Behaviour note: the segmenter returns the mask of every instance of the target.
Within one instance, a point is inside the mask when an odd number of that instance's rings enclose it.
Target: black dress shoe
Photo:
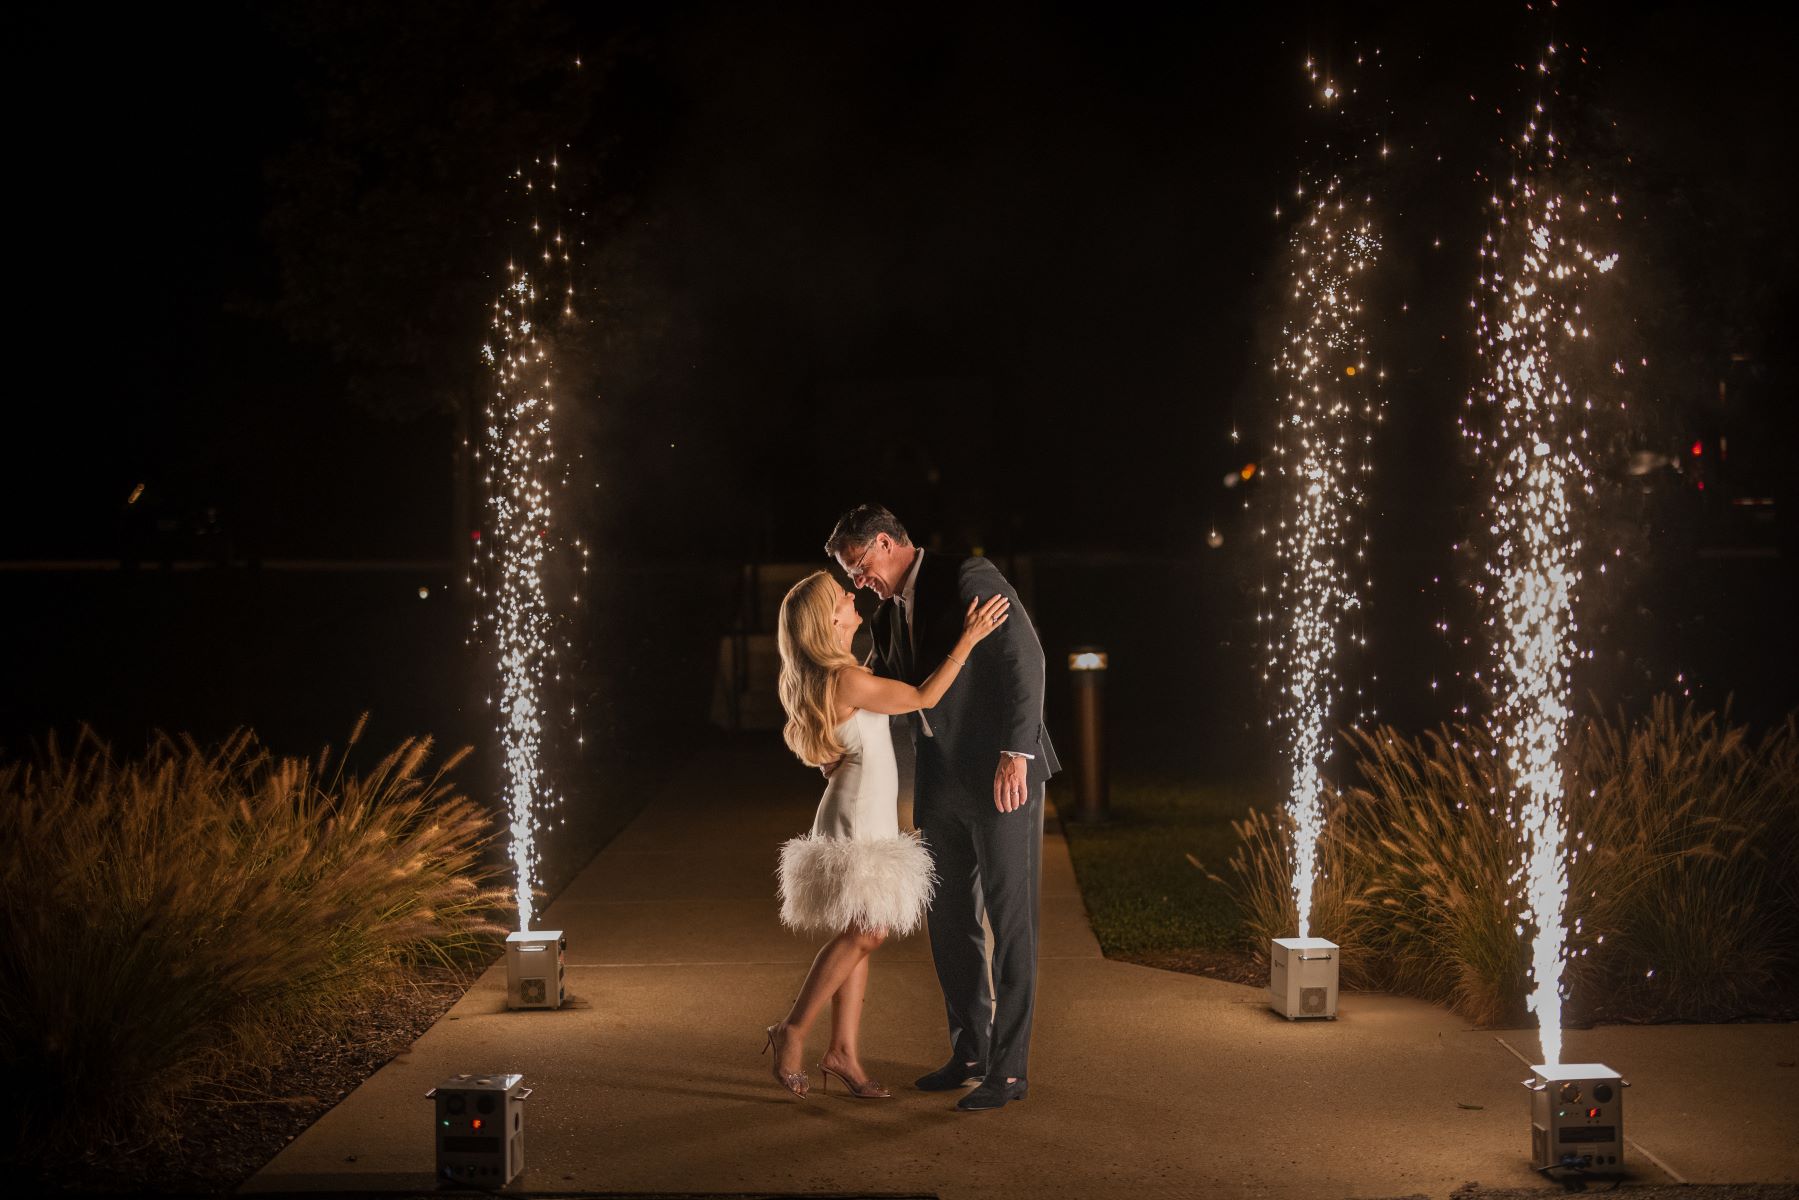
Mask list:
[[[962,1098],[955,1106],[959,1111],[982,1111],[1002,1108],[1012,1100],[1023,1101],[1028,1096],[1028,1082],[1023,1078],[1009,1083],[996,1079],[986,1081]]]
[[[956,1060],[952,1060],[944,1066],[917,1079],[914,1086],[923,1091],[945,1091],[982,1083],[985,1076],[985,1068],[978,1063],[972,1064]]]

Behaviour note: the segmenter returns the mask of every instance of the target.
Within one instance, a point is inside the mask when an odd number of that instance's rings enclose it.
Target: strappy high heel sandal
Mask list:
[[[809,1078],[804,1071],[788,1073],[781,1071],[779,1049],[776,1043],[777,1032],[782,1028],[779,1022],[766,1028],[767,1039],[763,1048],[763,1053],[775,1052],[771,1064],[771,1071],[776,1081],[795,1096],[802,1099],[807,1097],[809,1086]]]
[[[826,1066],[821,1062],[817,1065],[822,1074],[821,1088],[828,1093],[828,1079],[835,1077],[845,1086],[853,1097],[860,1099],[879,1099],[892,1098],[892,1094],[877,1080],[870,1078],[859,1081],[853,1080],[842,1073]]]

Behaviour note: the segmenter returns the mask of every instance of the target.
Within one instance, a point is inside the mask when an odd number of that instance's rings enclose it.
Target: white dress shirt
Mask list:
[[[916,662],[918,646],[916,633],[912,619],[916,582],[924,554],[921,549],[915,549],[911,565],[895,598],[900,607],[910,648]],[[935,737],[925,712],[921,709],[917,713],[925,737]]]

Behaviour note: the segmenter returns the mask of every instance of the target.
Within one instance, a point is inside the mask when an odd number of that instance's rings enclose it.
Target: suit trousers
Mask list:
[[[952,1052],[956,1059],[987,1064],[988,1078],[1027,1077],[1029,1046],[1035,995],[1045,786],[1033,783],[1026,804],[1010,813],[1000,813],[992,802],[990,773],[983,793],[940,759],[929,739],[919,737],[913,819],[930,851],[940,882],[927,918],[934,963],[945,1002]],[[984,910],[994,941],[990,983],[982,919]]]

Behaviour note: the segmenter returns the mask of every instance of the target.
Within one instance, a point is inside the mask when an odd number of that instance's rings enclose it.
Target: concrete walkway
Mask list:
[[[926,1193],[946,1197],[1443,1197],[1463,1182],[1530,1187],[1525,1068],[1499,1037],[1529,1055],[1535,1035],[1472,1030],[1446,1011],[1399,997],[1348,992],[1336,1023],[1289,1024],[1266,1009],[1261,990],[1104,960],[1089,927],[1064,843],[1052,824],[1045,850],[1040,982],[1030,1099],[993,1114],[956,1114],[949,1097],[897,1087],[895,1100],[863,1103],[832,1094],[793,1101],[770,1080],[760,1030],[785,1011],[817,946],[787,934],[777,923],[772,878],[777,843],[808,826],[820,783],[769,739],[710,749],[671,769],[666,786],[537,922],[568,932],[571,1004],[556,1012],[506,1012],[503,964],[489,971],[440,1023],[314,1125],[246,1185],[245,1192],[431,1189],[432,1115],[425,1090],[455,1072],[522,1072],[536,1093],[526,1105],[527,1172],[511,1191],[852,1194]],[[1747,1026],[1608,1028],[1568,1035],[1567,1060],[1607,1062],[1632,1081],[1625,1117],[1637,1181],[1799,1182],[1799,1027]],[[944,1060],[948,1048],[928,948],[922,937],[887,944],[873,960],[864,1057],[876,1076],[900,1086]]]

